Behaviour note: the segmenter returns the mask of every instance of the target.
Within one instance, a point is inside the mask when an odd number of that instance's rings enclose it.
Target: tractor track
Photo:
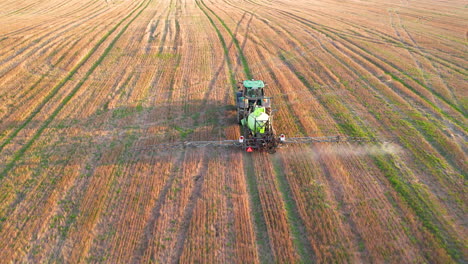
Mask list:
[[[253,168],[253,162],[244,155],[242,157],[244,171],[246,175],[247,188],[249,195],[249,200],[250,214],[253,215],[253,223],[255,226],[255,235],[257,243],[257,255],[259,256],[262,263],[266,263],[270,259],[272,259],[273,254],[267,234],[265,219],[264,219],[261,206],[256,204],[260,199],[258,193],[258,189],[254,186],[256,186],[255,178]],[[237,81],[235,81],[229,56],[229,51],[223,36],[211,17],[208,14],[202,7],[202,5],[206,7],[202,1],[195,0],[198,6],[208,19],[215,30],[223,47],[230,74],[231,85]],[[210,10],[212,14],[214,12]]]
[[[355,233],[355,235],[359,241],[360,234],[359,236],[359,234],[360,233]],[[351,226],[353,223],[353,221],[350,221]],[[310,255],[308,259],[311,259]],[[301,122],[297,122],[295,123],[299,123]],[[286,187],[288,186],[284,187],[284,188],[288,188]],[[271,72],[271,70],[268,71]],[[279,179],[280,181],[282,180],[280,179]],[[286,193],[288,193],[287,190]],[[343,198],[340,199],[343,200]],[[295,210],[290,210],[293,211]],[[354,227],[353,230],[355,229]],[[358,242],[360,243],[361,243],[361,242]],[[311,250],[310,252],[312,252]],[[360,240],[361,241],[363,240]]]
[[[83,259],[86,255],[86,259],[101,258],[110,256],[116,258],[120,262],[122,257],[126,257],[120,250],[120,248],[112,248],[112,251],[103,255],[103,253],[98,251],[92,251],[88,248],[78,255],[72,256],[75,259]],[[101,218],[108,218],[109,211],[106,211],[104,209],[96,213],[99,215],[92,219],[93,223],[91,229],[93,234],[99,232],[101,228],[113,230],[121,230],[121,226],[114,226],[114,223],[118,223],[119,219],[115,219],[112,215],[108,224],[112,227],[106,225],[103,227],[97,219],[100,218],[100,214],[105,214]],[[132,156],[131,160],[127,161],[132,165],[125,167],[120,165],[120,161],[118,161],[119,166],[112,175],[117,174],[117,172],[127,174],[131,174],[134,170],[138,170],[137,161],[136,157]],[[114,93],[110,100],[113,100],[114,96],[119,95],[120,93],[119,89],[123,89],[133,77],[135,83],[138,76],[134,77],[134,73],[130,72],[125,80]],[[80,243],[88,245],[91,243],[94,245],[99,244],[99,237],[93,236],[87,236],[82,239]],[[129,196],[118,196],[113,204],[117,204],[119,200],[123,205],[123,208],[119,208],[118,210],[126,210],[129,203]],[[144,7],[140,11],[127,25],[126,27],[142,13],[148,6],[151,1],[148,1]],[[103,199],[98,202],[103,203],[109,203],[112,197],[107,196],[102,198]],[[101,188],[107,188],[106,186],[102,186],[105,182],[99,181],[98,186]],[[120,83],[124,78],[124,73],[116,82]],[[62,249],[58,248],[54,250],[57,252],[62,252]],[[143,33],[140,39],[140,43],[143,39],[145,35]],[[101,207],[103,206],[90,206],[90,208]],[[116,180],[114,179],[107,181],[107,182],[111,181],[112,182]],[[85,205],[84,210],[89,210]],[[121,186],[125,188],[121,183],[117,186]],[[92,102],[88,102],[85,104],[92,104]],[[134,237],[130,236],[130,237],[126,239],[131,239]],[[127,142],[126,145],[133,145]],[[109,234],[104,233],[105,237]],[[105,208],[109,210],[109,206]],[[142,1],[141,5],[145,4]],[[87,215],[86,213],[82,212],[83,214]],[[76,236],[79,234],[72,234]],[[134,186],[132,184],[132,189]],[[94,188],[99,188],[95,186]],[[125,154],[121,154],[121,156]]]
[[[172,263],[178,263],[181,259],[184,250],[184,246],[187,239],[189,233],[189,229],[192,223],[192,218],[194,217],[194,213],[197,203],[200,198],[202,193],[202,189],[204,185],[206,174],[208,171],[209,154],[205,151],[202,156],[201,167],[197,170],[196,175],[192,177],[195,182],[193,187],[189,198],[184,210],[182,218],[182,223],[176,240],[174,256]]]
[[[420,216],[422,221],[425,222],[428,216],[424,213],[414,207],[414,203],[413,206],[412,206],[416,213]],[[428,228],[433,232],[435,232],[437,237],[440,238],[440,236],[439,232],[434,229],[435,228],[430,226],[432,225],[427,225]],[[453,256],[455,256],[459,253],[454,253],[449,250],[448,252],[452,252],[450,254]],[[321,32],[321,31],[316,29],[314,26],[313,29],[319,31],[317,32]],[[303,24],[307,25],[309,24],[305,23]],[[403,197],[405,197],[405,194],[403,194]],[[298,22],[301,22],[299,19]],[[383,161],[379,161],[380,163]],[[407,199],[409,198],[404,198]],[[292,16],[291,18],[293,18]],[[447,246],[446,244],[445,246]],[[440,227],[440,224],[439,225]],[[453,254],[455,255],[452,255]]]
[[[4,88],[0,95],[8,104],[0,106],[0,215],[1,259],[7,262],[178,263],[203,262],[249,263],[416,262],[463,262],[466,254],[463,250],[464,172],[466,128],[464,115],[450,107],[431,89],[464,112],[459,84],[465,70],[438,62],[434,55],[461,65],[459,32],[462,12],[447,4],[440,11],[421,2],[407,2],[412,8],[400,16],[392,13],[392,26],[377,2],[358,3],[326,1],[310,5],[307,1],[233,0],[141,0],[137,3],[117,0],[94,0],[84,2],[88,7],[73,15],[80,6],[79,0],[31,3],[8,0],[6,13],[0,12],[7,29],[16,29],[23,24],[31,28],[18,35],[0,36],[0,44],[22,43],[15,52],[1,49],[1,61],[39,37],[43,47],[31,46],[36,51],[28,61],[26,50],[3,66],[1,71],[20,60],[26,59],[3,78]],[[288,145],[273,155],[214,149],[165,148],[175,141],[233,139],[239,136],[239,127],[235,122],[233,102],[236,81],[248,75],[268,83],[267,96],[273,96],[275,130],[290,137],[332,134],[392,138],[392,144],[334,144]],[[417,25],[418,14],[425,15],[432,9],[439,20],[448,11],[447,22]],[[61,35],[64,24],[101,12],[100,8],[108,11]],[[51,12],[71,15],[53,22],[47,14]],[[393,8],[403,7],[404,3],[389,3],[377,0]],[[164,143],[165,147],[151,150],[151,145]],[[416,67],[434,75],[419,75]],[[80,40],[71,34],[81,28]],[[3,15],[21,9],[18,14]],[[11,24],[17,16],[19,25]],[[408,32],[402,23],[408,21]]]
[[[186,157],[186,152],[184,151],[179,154],[179,156],[174,163],[171,172],[166,180],[164,186],[159,193],[157,198],[151,211],[150,219],[148,219],[144,229],[143,237],[140,238],[137,249],[131,262],[134,263],[141,263],[141,262],[146,250],[150,249],[150,244],[154,244],[155,230],[155,226],[159,219],[161,215],[162,207],[166,202],[169,190],[173,187],[175,179],[177,175],[176,172],[181,166]],[[153,252],[149,252],[149,259],[154,261]]]
[[[245,41],[243,42],[242,47],[233,33],[229,29],[219,16],[215,14],[212,10],[208,8],[218,19],[231,37],[238,51],[240,57],[240,61],[243,65],[244,71],[247,76],[252,76],[250,69],[247,63],[247,61],[242,49],[245,45],[248,37],[248,30],[245,37]],[[304,260],[310,258],[310,255],[307,254],[305,248],[308,248],[308,244],[296,231],[294,234],[295,238],[294,241],[297,250],[299,250],[300,257]],[[293,231],[298,229],[302,222],[301,218],[296,214],[294,212],[294,206],[290,206],[288,212],[290,218],[288,222],[288,228]],[[252,201],[252,194],[254,199],[261,201],[259,194],[259,190],[253,191],[253,186],[257,186],[254,181],[255,175],[251,175],[249,180],[250,184],[248,185],[253,185],[250,189],[251,199]],[[261,244],[263,243],[258,243],[262,249],[260,249],[263,253],[258,254],[265,257],[262,258],[264,262],[272,258],[273,254],[271,253],[265,253],[269,251]],[[261,217],[257,214],[256,216],[257,230],[264,225],[266,219],[261,220]],[[287,188],[283,186],[285,188],[280,188],[282,195],[279,197],[284,205],[286,202],[285,198]],[[265,235],[269,232],[271,237],[271,230],[261,228],[264,230],[260,232],[264,234],[263,239],[259,239],[263,241],[269,238]],[[250,163],[246,166],[255,167],[254,163],[250,164],[252,161],[244,159],[244,162]],[[252,20],[254,13],[249,12],[252,16],[248,23],[249,25]],[[280,254],[275,256],[280,259],[285,256]],[[246,174],[248,175],[250,174],[247,169]],[[271,242],[268,243],[272,246]],[[274,247],[280,246],[279,244]],[[202,3],[206,6],[202,0]],[[273,251],[273,248],[269,249]],[[257,49],[257,53],[260,54],[258,51]],[[276,252],[277,255],[279,252]],[[264,212],[264,208],[262,211]],[[245,9],[244,14],[245,16]]]
[[[412,102],[415,107],[419,110],[424,112],[429,113],[434,117],[436,117],[439,122],[444,123],[448,122],[443,117],[439,115],[430,108],[426,106],[418,104],[414,99],[406,97],[405,94],[396,87],[391,84],[381,81],[386,87],[394,92],[401,98],[407,101]],[[448,152],[439,145],[432,142],[431,136],[426,132],[422,131],[422,135],[424,139],[428,142],[443,156],[456,168],[455,164],[451,158],[447,154]],[[340,51],[343,56],[345,56],[360,66],[367,71],[370,72],[372,71],[367,67],[348,54],[341,48],[337,44],[331,43],[336,50]],[[456,127],[451,128],[460,136],[467,137],[465,133]],[[341,60],[340,60],[331,52],[328,49],[324,48],[324,50],[333,56],[338,61],[344,65],[347,65]],[[413,124],[413,127],[420,131],[422,130],[422,127],[417,125],[418,124]],[[365,80],[361,80],[371,87],[373,87]],[[375,93],[379,93],[378,89],[373,89]],[[402,115],[402,117],[407,115],[407,114],[400,112]],[[379,96],[383,96],[381,92]]]
[[[314,10],[313,14],[317,15],[318,14],[328,19],[331,19],[339,21],[351,27],[360,29],[370,34],[379,36],[380,38],[384,40],[388,43],[394,45],[402,45],[416,49],[416,47],[412,45],[408,42],[404,42],[398,39],[393,36],[383,32],[377,29],[373,29],[358,25],[347,21],[341,18],[329,15],[317,10]],[[429,60],[434,60],[443,65],[465,76],[467,75],[466,68],[462,66],[449,61],[449,60],[444,59],[432,54],[433,58]],[[336,29],[326,26],[317,23],[311,20],[301,17],[307,22],[315,25],[316,26],[320,27],[325,30],[336,30]],[[311,15],[302,11],[294,10],[297,12],[304,15]],[[282,11],[284,10],[276,9],[278,11]],[[290,13],[291,15],[295,14]],[[453,67],[449,66],[452,65]]]
[[[112,47],[112,46],[119,38],[127,28],[138,16],[148,5],[151,1],[148,1],[145,6],[141,9],[139,13],[130,20],[117,35],[113,40],[99,59],[93,66],[89,72],[88,70],[88,75],[91,74],[92,70],[97,67],[100,61],[104,58],[107,53]],[[46,124],[41,127],[44,128],[54,118],[67,101],[63,101],[59,108],[57,108],[55,112],[54,110],[54,115],[48,120],[46,120]],[[119,25],[123,22],[138,10],[139,9],[135,9],[129,16],[123,19],[112,31],[115,31]],[[32,140],[39,137],[41,132],[42,131],[38,131],[35,136]],[[102,40],[102,41],[109,36],[112,32],[109,32]],[[43,199],[37,199],[38,202],[41,203],[43,202]],[[72,96],[74,95],[72,94],[67,97],[69,101],[71,97]],[[54,185],[49,185],[48,184],[49,188],[53,188]],[[23,154],[27,149],[28,148],[23,148]],[[31,209],[32,208],[37,208],[37,206],[28,207]],[[76,94],[76,90],[80,87],[78,85],[75,89]],[[31,140],[28,144],[28,146],[32,144]],[[141,7],[143,6],[144,2],[142,2],[140,6]],[[38,186],[38,187],[43,185],[40,184],[36,185]],[[4,173],[8,172],[6,170],[2,172]],[[43,180],[45,179],[47,178],[43,178]],[[81,81],[84,82],[84,80]],[[30,192],[33,193],[35,192]]]
[[[29,87],[18,93],[15,97],[15,99],[18,98],[18,101],[15,100],[16,104],[13,104],[12,107],[20,105],[24,105],[25,103],[29,102],[33,99],[38,95],[44,92],[48,87],[40,84],[45,78],[50,77],[53,70],[56,67],[64,60],[69,53],[65,52],[57,59],[55,63],[51,63],[46,72],[36,81]],[[72,42],[74,43],[70,45],[68,50],[72,50],[79,42],[79,38],[78,40],[66,42],[60,47],[67,47]],[[11,112],[1,118],[4,120],[6,120],[11,116],[15,114],[15,112]],[[7,124],[4,131],[9,130],[8,124]],[[4,147],[2,142],[0,149],[0,152],[3,146]],[[38,89],[37,87],[42,87],[42,89]],[[74,56],[78,53],[75,52]],[[13,125],[17,125],[14,123],[13,121]]]
[[[426,61],[427,61],[437,74],[438,79],[442,82],[441,83],[444,87],[450,94],[452,98],[451,99],[455,101],[455,104],[459,107],[461,107],[453,91],[453,88],[449,87],[442,77],[442,76],[438,68],[431,59],[428,58],[428,54],[424,51],[422,49],[415,40],[414,38],[406,28],[406,27],[402,22],[400,16],[398,12],[396,12],[396,14],[398,18],[399,23],[402,29],[408,37],[411,42],[413,46]],[[411,52],[410,49],[409,52]],[[460,109],[463,110],[465,109]]]
[[[164,21],[164,27],[161,38],[160,44],[158,50],[158,54],[161,54],[164,48],[165,43],[168,32],[169,30],[170,32],[170,26],[169,17],[171,13],[172,6],[173,0],[171,0],[169,4],[168,11],[166,17]]]
[[[87,72],[83,78],[62,101],[59,105],[33,136],[21,149],[17,151],[13,158],[5,167],[0,174],[0,180],[4,178],[7,174],[14,166],[15,164],[23,155],[48,126],[68,102],[77,92],[95,69],[105,57],[112,48],[115,43],[125,31],[128,27],[148,5],[151,0],[149,0],[144,8],[139,11],[136,16],[131,19],[129,23],[128,22],[107,47],[102,55],[98,58]],[[69,73],[63,80],[54,87],[52,91],[39,106],[14,133],[0,147],[0,152],[10,142],[12,138],[18,134],[20,130],[24,128],[41,110],[44,105],[57,93],[59,89],[63,87],[67,82],[89,59],[94,53],[123,22],[128,19],[145,3],[142,1],[140,5],[124,18],[105,35],[98,43]]]
[[[413,77],[409,75],[404,73],[402,69],[398,67],[394,64],[385,59],[380,56],[373,54],[368,51],[357,45],[352,41],[345,37],[343,37],[338,34],[334,33],[332,29],[318,29],[317,26],[321,26],[316,23],[293,14],[289,12],[281,11],[279,12],[311,28],[316,31],[324,34],[331,38],[330,34],[327,34],[326,31],[333,34],[337,37],[347,42],[348,43],[347,47],[351,50],[362,56],[368,61],[372,63],[376,66],[385,71],[381,64],[363,55],[352,48],[348,45],[352,45],[360,50],[365,53],[376,58],[394,69],[399,73],[416,82],[422,87],[430,91],[425,85],[418,81]],[[437,93],[434,94],[443,101],[453,109],[466,117],[466,115],[459,108],[455,106]],[[418,91],[413,88],[409,88],[414,92],[423,100],[431,104],[434,104]],[[397,80],[407,87],[411,87],[402,80]],[[449,117],[443,110],[442,112],[448,117]],[[435,104],[434,107],[440,110]],[[340,43],[344,44],[343,42]]]
[[[57,22],[57,18],[65,18],[71,15],[77,15],[77,12],[84,10],[88,7],[95,3],[99,2],[99,0],[94,0],[96,1],[90,1],[88,4],[82,5],[77,9],[68,13],[67,13],[55,18],[43,21],[44,24],[49,24],[56,25],[55,23],[60,24],[58,23]],[[9,33],[2,35],[6,37],[13,35],[16,35],[30,31],[32,31],[41,26],[42,25],[38,24],[36,25],[28,26],[14,31],[8,32]],[[1,57],[4,54],[0,54]]]
[[[54,42],[52,41],[60,42],[59,36],[70,31],[95,18],[107,12],[103,10],[98,13],[96,13],[89,17],[84,21],[74,21],[62,26],[55,31],[50,32],[45,35],[30,42],[30,44],[22,48],[14,54],[7,58],[2,61],[3,64],[5,64],[10,60],[14,58],[18,60],[18,61],[12,63],[5,69],[0,72],[0,75],[4,76],[19,66],[23,64],[33,55],[38,53],[41,54],[46,51],[48,46],[53,46]],[[28,53],[21,56],[22,53],[27,52]],[[120,17],[118,13],[115,17]],[[31,50],[30,49],[35,46],[37,47]],[[48,36],[52,36],[51,37],[47,39]],[[108,24],[111,25],[111,23]]]
[[[25,229],[25,228],[29,223],[29,219],[46,212],[50,209],[50,203],[47,202],[58,198],[54,195],[50,196],[46,195],[53,190],[55,190],[64,184],[70,180],[70,176],[61,178],[57,181],[52,182],[50,178],[46,177],[36,179],[34,178],[41,174],[41,171],[36,171],[37,175],[33,175],[32,178],[35,183],[35,187],[28,191],[26,195],[23,196],[19,194],[13,203],[6,208],[2,210],[1,214],[10,217],[17,215],[21,216],[22,220],[17,222],[15,226],[5,227],[5,229],[9,228],[12,229],[7,237],[1,238],[4,245],[8,244],[14,248],[20,248],[22,244],[20,235],[20,231]],[[45,217],[40,223],[36,223],[35,230],[39,230],[47,226],[43,225],[49,217]],[[1,254],[3,261],[16,256],[8,256]],[[25,200],[30,200],[33,202],[26,206],[21,203]],[[64,166],[56,173],[63,174],[66,166]],[[32,237],[37,236],[37,233],[28,235]],[[75,154],[76,150],[71,152],[71,156]],[[19,206],[15,205],[16,202]]]
[[[34,54],[36,50],[42,49],[45,43],[49,43],[56,38],[61,35],[72,30],[73,29],[80,26],[90,20],[98,16],[107,12],[108,11],[101,8],[96,8],[93,12],[87,15],[86,19],[82,20],[75,20],[65,24],[61,21],[51,25],[52,26],[58,25],[59,27],[53,31],[51,31],[44,29],[45,35],[37,37],[33,40],[26,39],[22,42],[14,46],[17,48],[23,43],[30,42],[29,44],[21,48],[13,54],[6,58],[1,61],[2,64],[4,64],[11,60],[11,59],[16,58],[26,51],[29,51],[24,57],[28,58],[32,54]],[[30,48],[36,46],[38,47],[30,52]],[[0,72],[3,75],[8,72]],[[34,35],[38,35],[37,31]],[[1,57],[5,54],[0,54]],[[47,37],[52,36],[51,39]]]
[[[409,85],[402,79],[397,77],[391,73],[386,71],[384,67],[370,58],[368,56],[372,56],[378,59],[387,64],[398,72],[398,73],[403,74],[402,69],[398,68],[393,64],[382,58],[381,58],[374,54],[369,53],[369,51],[363,49],[347,39],[340,36],[337,37],[341,39],[348,43],[348,45],[342,42],[339,42],[346,47],[373,64],[374,65],[385,72],[392,75],[393,78],[409,89],[422,99],[421,100],[427,103],[436,109],[436,112],[440,112],[444,116],[463,128],[464,126],[462,122],[452,117],[442,110],[435,105],[423,95],[418,91]],[[324,31],[319,29],[315,26],[311,25],[308,21],[302,18],[283,11],[279,12],[311,28],[316,31],[324,34],[331,38],[331,36]],[[443,101],[454,110],[458,112],[464,116],[467,116],[461,110],[456,107],[454,107],[452,103],[446,101],[438,96]],[[356,49],[349,46],[352,45],[357,48],[368,54],[369,55],[363,55],[355,50]],[[424,88],[427,89],[424,85],[419,82],[412,77],[404,74],[407,77],[416,82]],[[333,33],[331,30],[327,30],[328,32]],[[333,41],[336,39],[332,37]]]
[[[435,150],[439,151],[442,156],[446,158],[446,159],[451,165],[455,170],[458,170],[458,166],[453,162],[451,158],[446,155],[445,151],[440,149],[440,146],[436,145],[432,142],[431,138],[428,134],[421,130],[421,128],[413,124],[412,127],[421,133],[423,138],[425,138],[426,142],[432,146]],[[375,86],[365,79],[361,80],[363,82],[382,98],[386,100],[386,102],[392,105],[395,103],[393,99],[389,99],[384,96]],[[326,48],[323,48],[330,54],[339,62],[344,65],[347,69],[351,69],[356,68],[346,63],[336,55]],[[368,72],[370,70],[366,66],[361,64],[357,61],[353,60],[354,59],[350,57],[344,52],[342,52],[342,55],[345,56]],[[380,82],[383,84],[389,89],[395,91],[396,94],[398,94],[398,91],[393,90],[393,88],[387,84]],[[402,116],[406,116],[406,114],[398,109],[392,110],[399,112]],[[340,49],[335,45],[337,44],[331,43],[339,52]],[[353,74],[358,75],[360,74],[356,71],[352,71]],[[372,114],[377,120],[379,116],[376,116],[373,112]],[[430,110],[426,109],[422,110],[431,112]],[[463,173],[460,170],[459,173]],[[438,176],[435,173],[434,176]]]

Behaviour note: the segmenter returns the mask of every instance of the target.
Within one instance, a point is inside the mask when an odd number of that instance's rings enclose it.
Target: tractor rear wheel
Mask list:
[[[240,108],[238,108],[237,111],[237,121],[240,125],[241,124],[242,116],[242,114]]]

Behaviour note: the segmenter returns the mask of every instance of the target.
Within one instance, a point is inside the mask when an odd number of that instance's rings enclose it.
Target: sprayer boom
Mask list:
[[[283,143],[290,144],[298,144],[313,143],[328,142],[332,143],[343,142],[388,142],[388,140],[381,140],[373,138],[361,137],[339,136],[331,136],[327,137],[297,137],[287,138],[287,139],[283,141]]]
[[[353,142],[358,143],[373,142],[388,143],[392,141],[388,140],[385,140],[373,138],[361,137],[339,136],[332,136],[328,137],[297,137],[287,138],[283,140],[279,140],[279,148],[288,144],[303,144],[326,143],[340,143]],[[191,148],[214,147],[237,147],[243,147],[243,143],[242,143],[237,140],[219,140],[217,141],[188,141],[180,142],[166,143],[144,146],[145,147],[135,148],[135,150],[163,150],[170,149]]]

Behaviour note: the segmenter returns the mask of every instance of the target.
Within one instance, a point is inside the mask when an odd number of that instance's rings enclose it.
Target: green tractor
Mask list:
[[[273,125],[271,102],[272,97],[266,97],[264,91],[265,85],[263,81],[259,80],[245,80],[247,81],[240,82],[238,86],[239,90],[236,94],[237,112],[238,121],[242,126],[242,134],[239,139],[239,143],[241,143],[243,148],[248,152],[259,151],[267,151],[270,153],[275,153],[278,146],[284,141],[285,137],[284,134],[277,138]]]
[[[376,138],[357,137],[337,135],[338,136],[302,137],[292,137],[287,139],[283,133],[277,138],[273,125],[273,111],[271,107],[272,98],[265,96],[265,85],[263,81],[259,80],[246,80],[238,84],[239,91],[236,94],[236,101],[238,122],[242,128],[241,135],[238,140],[229,139],[227,140],[203,141],[189,141],[168,143],[145,146],[144,148],[139,148],[139,150],[157,147],[166,149],[170,147],[239,147],[248,152],[259,151],[266,151],[270,153],[275,153],[277,148],[282,147],[286,147],[291,144],[335,143],[346,142],[356,142],[360,143],[367,142],[392,142],[387,140],[380,140]]]

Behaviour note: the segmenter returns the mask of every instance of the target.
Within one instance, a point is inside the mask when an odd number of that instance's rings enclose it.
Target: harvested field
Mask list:
[[[318,263],[467,263],[467,183],[468,161],[467,10],[466,1],[304,0],[92,0],[48,1],[0,0],[0,205],[0,259],[6,263]],[[275,130],[289,137],[343,135],[392,139],[392,144],[308,144],[279,149],[276,154],[248,153],[232,148],[146,148],[159,143],[237,139],[241,132],[236,120],[235,94],[237,81],[253,78],[266,81],[268,95],[274,97]]]

